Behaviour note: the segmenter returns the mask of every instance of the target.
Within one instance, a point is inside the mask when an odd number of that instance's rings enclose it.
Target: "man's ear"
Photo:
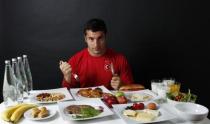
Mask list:
[[[86,44],[87,43],[87,39],[85,34],[84,36],[84,40]]]

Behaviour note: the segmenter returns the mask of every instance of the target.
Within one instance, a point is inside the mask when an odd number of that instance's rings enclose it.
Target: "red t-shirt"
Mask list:
[[[107,89],[112,89],[110,84],[112,77],[113,76],[110,68],[110,64],[113,63],[115,74],[119,75],[123,84],[130,84],[134,82],[132,76],[131,69],[125,57],[121,54],[117,53],[110,49],[107,49],[106,53],[103,55],[99,57],[94,57],[90,55],[87,48],[79,52],[75,55],[69,59],[68,63],[71,65],[72,69],[72,73],[74,73],[78,75],[80,82],[77,82],[73,76],[71,76],[71,83],[66,82],[64,78],[62,84],[63,87],[71,88],[82,87],[80,88],[86,87],[90,87],[104,85]]]

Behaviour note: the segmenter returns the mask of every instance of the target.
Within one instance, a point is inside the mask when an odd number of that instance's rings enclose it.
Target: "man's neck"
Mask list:
[[[107,49],[105,49],[103,53],[99,54],[96,54],[92,53],[88,48],[88,52],[91,56],[95,57],[99,57],[102,56],[106,53]]]

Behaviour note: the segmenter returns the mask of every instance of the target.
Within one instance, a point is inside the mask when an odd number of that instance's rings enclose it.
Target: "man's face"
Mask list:
[[[92,32],[91,30],[87,30],[86,33],[85,37],[85,41],[87,44],[89,53],[93,56],[100,56],[104,54],[106,50],[105,36],[104,32],[100,31]]]

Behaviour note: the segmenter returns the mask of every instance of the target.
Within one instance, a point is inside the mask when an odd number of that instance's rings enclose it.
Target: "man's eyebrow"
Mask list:
[[[102,37],[103,36],[99,36],[98,39],[101,39]]]
[[[90,39],[95,39],[92,37],[87,37]]]

